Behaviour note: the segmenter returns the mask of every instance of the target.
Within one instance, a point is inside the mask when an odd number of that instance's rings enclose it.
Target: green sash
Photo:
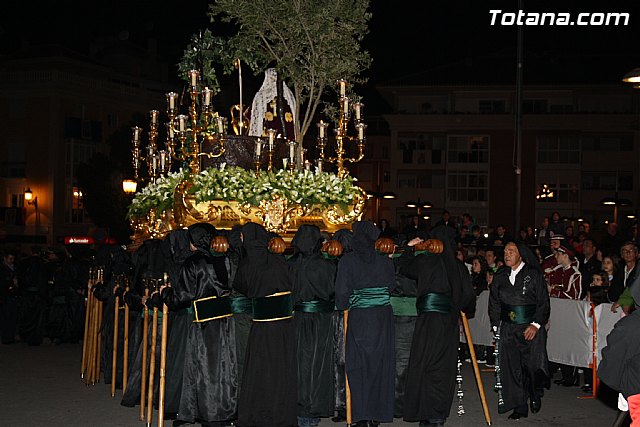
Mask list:
[[[63,296],[57,296],[52,298],[52,304],[55,305],[62,305],[66,304],[66,296],[62,295]]]
[[[395,296],[391,296],[390,301],[392,308],[394,316],[417,316],[416,297]]]
[[[310,301],[306,301],[295,304],[294,311],[298,312],[313,313],[330,313],[334,311],[335,305],[334,301],[318,300],[314,300]]]
[[[353,289],[349,299],[350,308],[362,309],[376,307],[387,306],[391,305],[390,300],[389,291],[387,287],[376,287],[372,288]]]
[[[436,312],[443,314],[449,314],[451,311],[451,298],[447,295],[436,293],[427,293],[417,298],[416,304],[418,313]]]
[[[233,314],[231,308],[231,298],[227,296],[220,297],[214,296],[193,300],[194,321],[192,322],[200,323],[223,318],[232,316]]]
[[[293,302],[290,290],[259,298],[254,298],[252,301],[253,313],[253,321],[258,322],[264,322],[288,319],[293,317]]]
[[[235,296],[231,298],[231,309],[234,314],[246,314],[253,315],[252,303],[252,299],[242,295],[238,295],[240,296]]]
[[[501,304],[501,320],[511,323],[518,324],[526,324],[534,322],[534,317],[536,310],[536,304],[520,305],[515,305]]]
[[[145,310],[147,310],[149,318],[152,318],[153,316],[154,311],[153,309],[149,309],[145,306],[141,312],[140,317],[142,319],[144,318],[144,314]],[[158,319],[161,319],[162,317],[162,310],[160,309],[158,309]]]

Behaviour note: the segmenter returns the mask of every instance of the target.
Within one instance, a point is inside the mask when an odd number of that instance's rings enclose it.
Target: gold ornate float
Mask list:
[[[161,238],[171,231],[200,222],[207,222],[219,228],[227,229],[250,222],[260,223],[268,230],[290,238],[302,224],[312,224],[329,232],[348,227],[363,216],[367,198],[365,192],[355,184],[344,165],[358,162],[363,158],[366,139],[362,111],[363,104],[349,100],[345,93],[347,84],[343,79],[338,82],[340,98],[336,120],[335,155],[331,156],[329,152],[328,123],[319,122],[317,147],[319,155],[314,164],[303,157],[306,151],[300,142],[283,137],[273,129],[264,129],[263,135],[245,133],[243,125],[231,135],[227,133],[226,119],[213,110],[211,99],[213,92],[201,83],[199,70],[191,70],[188,74],[188,93],[191,102],[185,114],[180,114],[184,106],[177,93],[167,93],[166,132],[160,130],[161,112],[151,109],[148,143],[142,147],[143,128],[132,127],[132,163],[135,180],[143,180],[142,170],[146,170],[147,184],[135,196],[130,207],[129,215],[134,244],[150,238]],[[354,143],[357,149],[355,157],[347,157],[346,143]],[[356,136],[348,136],[347,127],[351,120]],[[322,170],[333,164],[337,167],[335,173]],[[277,159],[282,160],[282,169],[277,168]]]

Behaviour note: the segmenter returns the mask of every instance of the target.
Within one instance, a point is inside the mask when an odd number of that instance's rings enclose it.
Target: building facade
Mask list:
[[[516,223],[516,182],[515,119],[514,110],[516,95],[514,86],[494,85],[435,85],[431,86],[383,86],[377,88],[393,108],[393,113],[384,116],[389,125],[389,181],[399,198],[389,201],[391,222],[400,228],[410,213],[404,205],[407,200],[428,200],[432,205],[429,222],[434,224],[446,208],[454,217],[469,212],[481,226],[505,225],[512,233]],[[632,200],[632,206],[618,208],[618,222],[626,226],[637,210],[640,191],[640,112],[637,92],[622,83],[618,85],[584,85],[578,86],[530,85],[524,86],[521,134],[521,174],[520,225],[538,227],[544,218],[556,211],[570,220],[587,219],[596,230],[614,219],[612,207],[601,204],[603,198],[616,196]],[[545,184],[553,193],[553,197],[537,198]]]
[[[0,112],[3,128],[0,140],[0,243],[17,243],[60,244],[66,236],[88,236],[96,230],[84,209],[82,191],[78,186],[77,167],[97,153],[109,153],[107,142],[111,135],[129,123],[135,114],[143,114],[153,107],[163,107],[167,66],[145,52],[130,48],[101,48],[96,50],[93,57],[87,57],[58,46],[32,48],[11,57],[0,58]],[[106,66],[102,63],[118,63],[118,68],[131,70],[128,74]],[[24,197],[26,189],[32,190],[33,198],[30,204]]]

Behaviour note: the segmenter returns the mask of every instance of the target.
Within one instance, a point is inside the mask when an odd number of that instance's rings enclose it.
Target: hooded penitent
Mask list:
[[[329,417],[333,415],[334,409],[333,360],[333,330],[332,315],[334,311],[334,285],[336,269],[336,262],[324,258],[320,252],[322,237],[318,227],[311,225],[302,225],[296,233],[292,241],[295,253],[289,261],[294,273],[294,288],[296,339],[296,352],[298,364],[298,417],[309,418]]]
[[[214,297],[221,298],[229,294],[227,273],[223,257],[213,257],[209,251],[211,242],[216,234],[216,228],[207,223],[198,223],[190,226],[188,230],[190,241],[196,249],[185,261],[181,268],[178,281],[169,288],[164,289],[162,296],[169,308],[176,313],[174,324],[170,333],[186,333],[186,338],[182,376],[182,385],[176,419],[190,423],[199,422],[206,423],[219,422],[233,419],[237,409],[237,377],[234,322],[228,317],[218,318],[199,323],[193,322],[193,314],[189,311],[196,301]]]
[[[267,425],[277,427],[297,425],[296,409],[297,405],[295,329],[291,318],[259,322],[253,322],[248,340],[243,377],[240,388],[238,425],[249,426]],[[247,255],[241,259],[234,281],[234,289],[246,297],[259,299],[276,293],[292,291],[293,286],[291,270],[283,256],[270,253],[267,249],[268,235],[263,226],[253,223],[247,223],[242,228],[243,246]]]
[[[336,283],[336,307],[341,310],[349,308],[351,295],[374,295],[375,302],[371,307],[351,308],[349,313],[346,343],[346,369],[351,389],[353,421],[370,420],[389,422],[393,421],[395,368],[394,332],[393,315],[390,305],[384,303],[384,296],[395,289],[395,269],[391,259],[376,252],[374,245],[380,231],[371,221],[353,223],[352,251],[342,255],[338,264]]]
[[[455,230],[451,227],[443,225],[433,228],[430,236],[443,242],[443,252],[438,255],[427,253],[414,256],[410,252],[402,255],[410,260],[402,265],[400,271],[408,277],[417,280],[417,302],[418,314],[411,349],[405,391],[404,421],[435,423],[445,420],[449,414],[455,391],[457,359],[457,352],[459,337],[458,319],[461,308],[466,312],[473,312],[475,308],[475,296],[467,269],[455,256]]]

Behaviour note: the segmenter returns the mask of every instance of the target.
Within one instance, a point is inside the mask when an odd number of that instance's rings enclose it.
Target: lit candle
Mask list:
[[[167,152],[163,150],[161,150],[160,152],[159,150],[160,169],[161,173],[164,173],[166,171],[167,163]]]
[[[289,156],[291,160],[291,163],[294,163],[295,153],[295,142],[290,142],[289,145]]]
[[[186,122],[187,116],[185,115],[179,115],[178,118],[178,124],[179,124],[178,128],[180,132],[184,132],[186,127]]]
[[[317,159],[317,170],[320,174],[322,171],[323,163],[322,159]]]
[[[221,134],[225,133],[224,132],[224,119],[222,116],[218,116],[216,120],[217,122],[218,133]]]
[[[310,171],[311,169],[311,165],[309,161],[307,159],[304,163],[305,167],[305,170]]]
[[[157,166],[158,158],[156,155],[153,155],[152,158],[152,170],[155,172],[157,170]]]
[[[360,141],[364,140],[364,131],[366,126],[364,123],[360,123],[355,127],[357,127],[358,133],[358,138]]]
[[[207,87],[205,87],[203,91],[203,104],[206,108],[207,107],[210,105],[211,100],[211,96],[212,90]]]
[[[168,122],[166,125],[168,131],[169,139],[173,139],[174,137],[174,129],[172,123]]]
[[[199,75],[199,71],[197,70],[190,70],[188,74],[190,79],[191,85],[193,87],[197,86],[197,82]]]
[[[139,142],[140,140],[140,134],[142,130],[141,128],[136,126],[137,127],[132,127],[133,135],[133,141],[135,142]]]
[[[268,129],[268,137],[269,151],[273,151],[274,142],[276,131],[275,129]]]
[[[151,124],[156,125],[157,125],[158,121],[159,111],[157,110],[151,110],[150,112],[150,116]]]
[[[356,120],[360,120],[361,118],[361,109],[363,106],[363,104],[361,103],[356,103],[352,105],[355,113],[355,118]]]
[[[260,157],[261,154],[262,142],[261,140],[257,140],[256,142],[255,153],[257,157]]]
[[[325,125],[322,119],[318,125],[319,129],[319,136],[320,138],[324,138],[325,134]]]
[[[343,106],[343,111],[345,115],[347,115],[349,110],[349,98],[345,97],[342,98]]]
[[[169,110],[171,110],[175,109],[176,105],[176,102],[178,94],[174,92],[170,92],[166,94],[167,101]]]
[[[344,79],[340,79],[339,82],[339,92],[341,97],[344,97],[346,94],[346,83],[347,83]]]

